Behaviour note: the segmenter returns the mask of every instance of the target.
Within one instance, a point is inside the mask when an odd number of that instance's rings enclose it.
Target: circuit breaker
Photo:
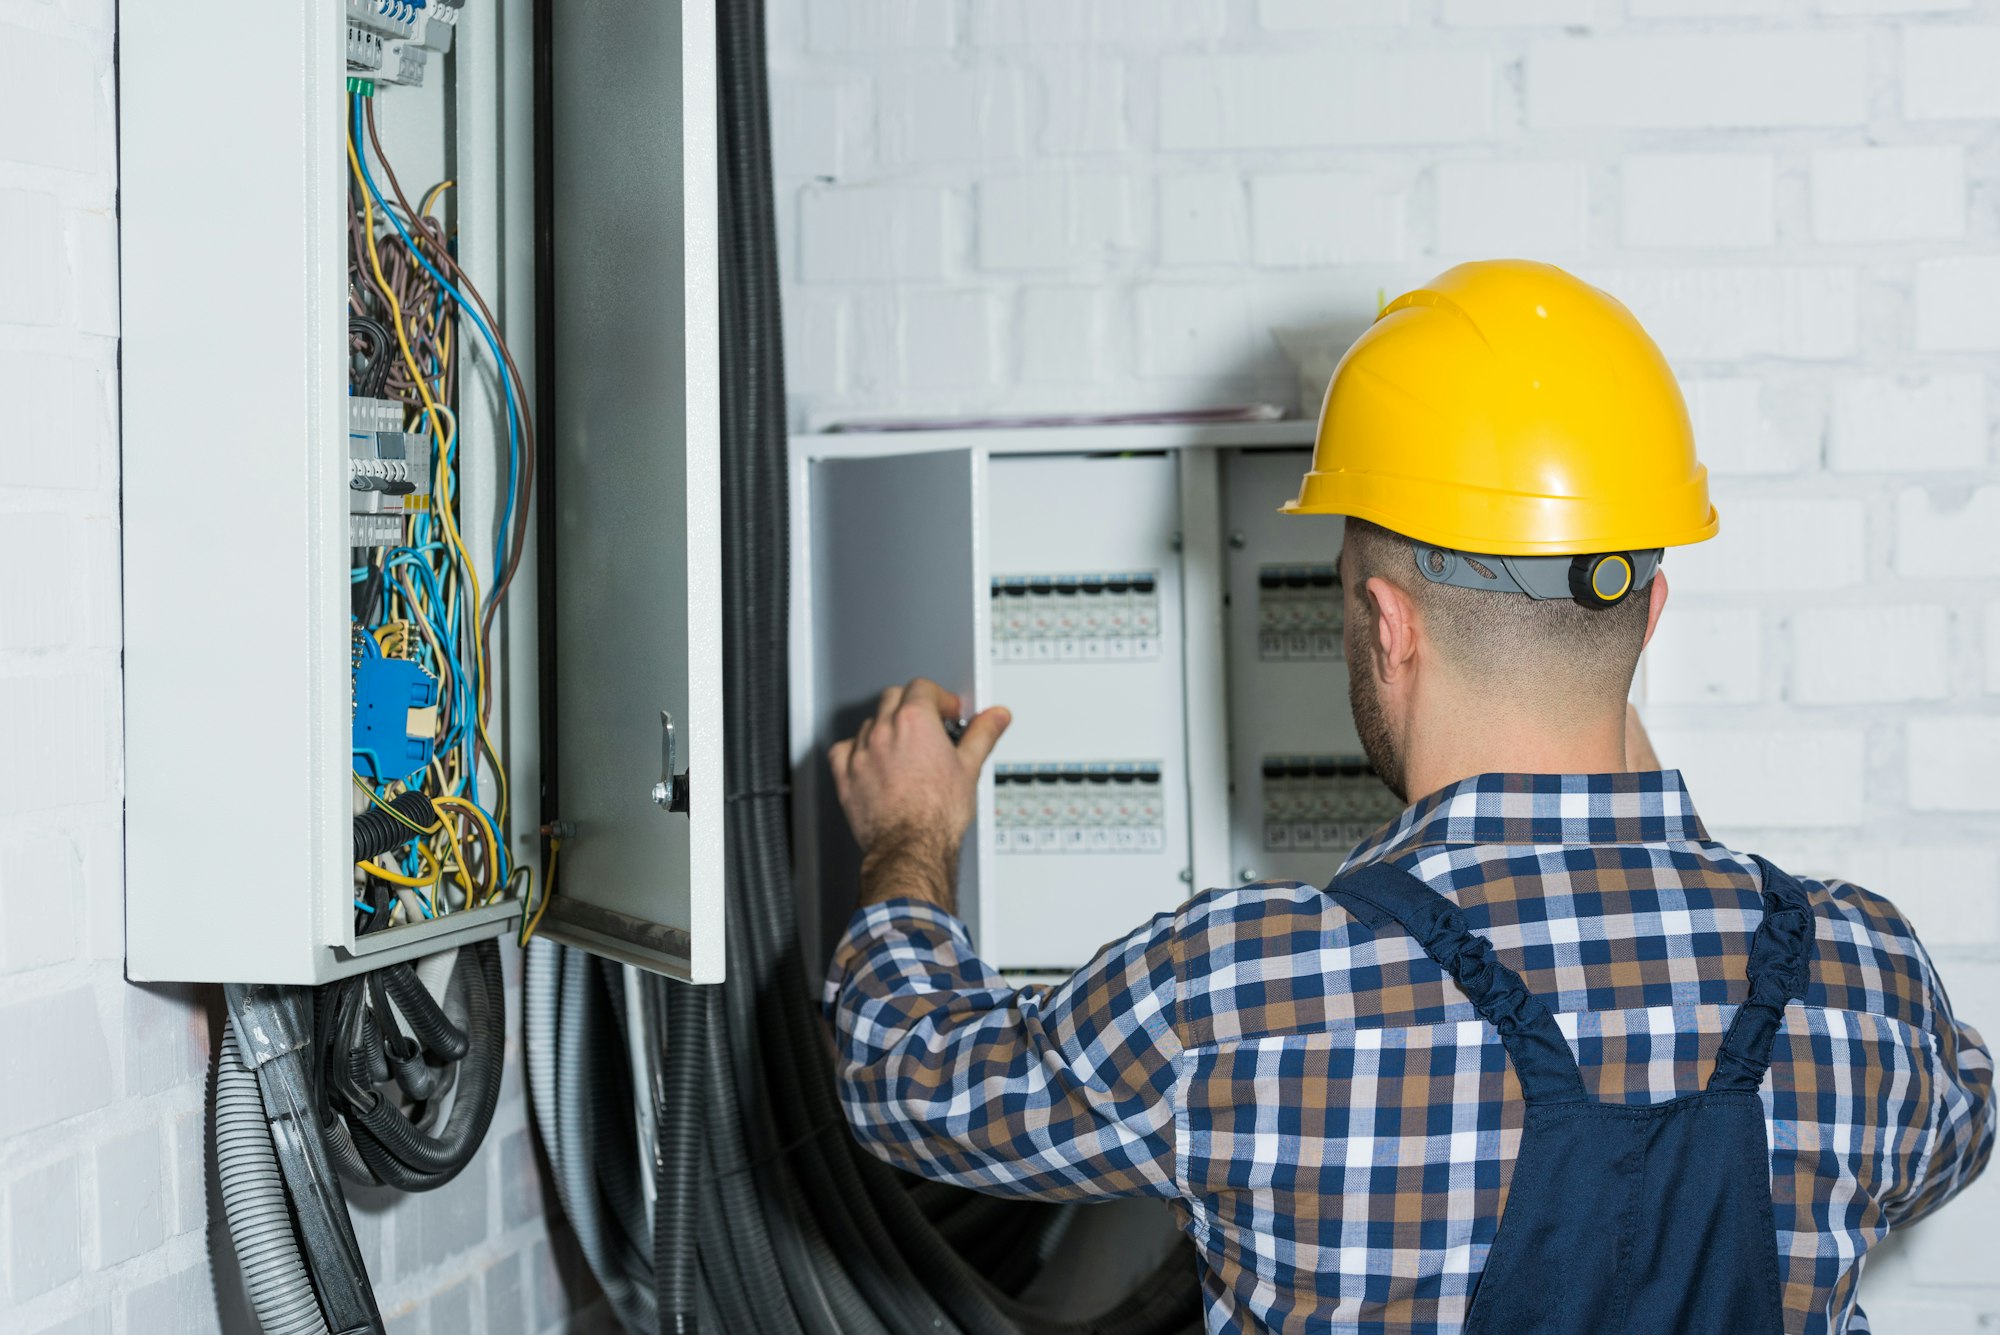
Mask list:
[[[829,948],[853,904],[854,851],[820,774],[825,747],[853,730],[880,685],[917,674],[935,676],[976,705],[1007,704],[1015,719],[989,766],[961,868],[959,905],[983,958],[1019,978],[1058,976],[1087,961],[1100,947],[1202,889],[1267,879],[1325,884],[1354,845],[1402,810],[1365,758],[1349,714],[1339,575],[1340,521],[1280,516],[1308,464],[1305,423],[1195,432],[1170,428],[936,433],[884,438],[801,437],[794,442],[801,542],[794,568],[794,599],[804,608],[794,642],[794,745],[800,782],[802,909],[817,944]]]

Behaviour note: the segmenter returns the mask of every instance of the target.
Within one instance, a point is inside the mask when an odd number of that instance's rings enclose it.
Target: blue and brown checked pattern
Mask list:
[[[932,906],[897,900],[858,913],[834,961],[826,998],[838,1034],[842,1093],[855,1134],[879,1156],[922,1174],[993,1192],[1061,1199],[1143,1194],[1170,1199],[1200,1253],[1210,1331],[1456,1332],[1502,1213],[1525,1108],[1496,1034],[1405,934],[1373,933],[1311,886],[1272,884],[1209,891],[1110,945],[1063,986],[1015,991],[977,957],[962,923]],[[1648,1104],[1700,1089],[1744,988],[1748,945],[1763,912],[1754,862],[1709,841],[1675,772],[1629,775],[1472,777],[1426,798],[1352,853],[1348,866],[1388,859],[1448,895],[1556,1014],[1596,1098]],[[1807,998],[1788,1008],[1765,1089],[1788,1332],[1866,1331],[1854,1292],[1863,1254],[1885,1234],[1940,1205],[1980,1171],[1994,1144],[1993,1063],[1977,1034],[1955,1023],[1927,955],[1892,904],[1851,884],[1805,882],[1816,914],[1816,953]]]

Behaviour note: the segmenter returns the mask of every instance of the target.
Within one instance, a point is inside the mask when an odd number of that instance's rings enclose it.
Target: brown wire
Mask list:
[[[487,602],[484,623],[479,632],[482,655],[489,654],[491,628],[495,616],[520,564],[526,538],[536,454],[532,417],[526,399],[526,382],[482,294],[442,243],[441,232],[433,234],[409,203],[381,143],[375,121],[373,99],[364,99],[366,127],[371,145],[405,214],[418,223],[431,244],[438,267],[469,295],[491,329],[517,390],[523,441],[523,459],[514,503],[519,516],[507,565],[497,577]]]

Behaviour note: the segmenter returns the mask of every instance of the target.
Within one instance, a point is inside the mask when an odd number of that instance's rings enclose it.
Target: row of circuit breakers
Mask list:
[[[348,75],[381,83],[421,86],[430,58],[449,51],[464,0],[346,0],[346,63]]]
[[[432,762],[439,702],[438,681],[416,661],[383,654],[374,639],[357,625],[352,631],[351,671],[352,747],[355,771],[374,784],[385,783],[419,771]],[[355,548],[394,547],[403,541],[405,518],[428,510],[431,482],[430,441],[422,434],[404,431],[405,404],[391,400],[352,395],[348,398],[349,546]]]
[[[991,657],[1005,661],[1070,661],[1145,660],[1158,658],[1160,619],[1157,571],[1070,575],[996,577],[991,582]]]

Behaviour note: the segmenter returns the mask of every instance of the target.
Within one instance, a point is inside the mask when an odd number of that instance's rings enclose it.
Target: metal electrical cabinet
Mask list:
[[[228,69],[216,67],[214,30],[176,5],[127,4],[120,15],[127,949],[133,979],[316,983],[506,930],[518,916],[512,898],[356,937],[353,900],[349,590],[348,61],[383,56],[346,0],[302,0],[228,25]],[[422,85],[380,89],[383,143],[410,179],[456,182],[445,203],[461,267],[478,278],[522,365],[542,442],[538,526],[493,635],[491,731],[510,759],[516,803],[500,835],[513,862],[539,863],[545,821],[571,831],[543,934],[697,982],[721,977],[723,887],[714,30],[712,6],[563,6],[547,0],[468,0],[447,43],[433,43]],[[496,371],[467,329],[458,347],[460,520],[470,552],[493,547],[506,446]],[[669,815],[652,800],[664,764],[662,715],[674,719],[675,768],[690,774],[690,811]]]
[[[1368,770],[1350,719],[1340,638],[1339,521],[1280,517],[1306,466],[1309,423],[1237,427],[1152,427],[800,437],[793,440],[794,551],[793,724],[803,915],[816,950],[830,950],[855,903],[857,857],[823,772],[825,749],[866,716],[881,685],[931,675],[976,705],[1007,704],[1015,718],[980,782],[977,819],[962,854],[960,909],[985,960],[1020,978],[1064,974],[1153,914],[1171,910],[1197,890],[1252,880],[1329,880],[1348,847],[1403,806]]]

